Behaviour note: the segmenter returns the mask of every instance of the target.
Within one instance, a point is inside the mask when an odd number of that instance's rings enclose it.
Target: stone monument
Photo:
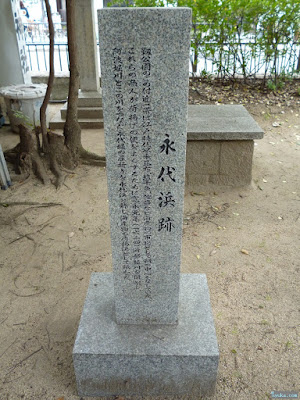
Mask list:
[[[79,395],[86,396],[135,395],[186,395],[190,398],[213,393],[216,381],[219,355],[206,278],[203,274],[180,274],[185,164],[191,12],[190,8],[107,8],[98,11],[106,146],[113,266],[113,273],[96,273],[92,275],[73,352],[74,365]]]

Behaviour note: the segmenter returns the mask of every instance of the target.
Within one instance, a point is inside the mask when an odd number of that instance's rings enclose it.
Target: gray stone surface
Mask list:
[[[104,125],[105,131],[111,231],[116,311],[116,318],[119,323],[160,324],[176,324],[178,316],[179,277],[181,254],[186,134],[191,8],[109,8],[98,10],[103,97]]]
[[[78,106],[81,107],[102,107],[102,92],[101,88],[97,91],[85,91],[79,90],[78,97]]]
[[[75,0],[74,4],[75,6],[76,39],[79,63],[80,81],[80,87],[82,91],[92,92],[99,90],[99,64],[97,52],[97,46],[95,30],[94,0]]]
[[[186,186],[191,190],[197,190],[206,185],[230,186],[235,187],[250,185],[252,177],[252,164],[254,139],[259,139],[263,137],[263,132],[255,121],[244,107],[239,105],[188,105],[188,112],[187,154],[186,167]]]
[[[188,105],[188,117],[187,140],[250,140],[263,138],[263,131],[256,122],[242,105]]]
[[[186,174],[207,175],[215,175],[220,173],[220,157],[221,143],[218,141],[188,141],[187,145],[186,154]]]
[[[105,396],[120,395],[124,396],[135,395],[189,395],[190,399],[213,393],[216,380],[219,355],[206,278],[204,274],[181,274],[180,288],[179,325],[122,325],[115,323],[114,296],[118,296],[119,292],[114,292],[112,273],[93,273],[83,311],[73,352],[74,367],[80,396]]]
[[[251,183],[252,173],[252,162],[253,156],[254,144],[253,140],[247,140],[243,141],[231,141],[223,142],[221,146],[220,161],[220,177],[226,179],[223,184],[227,184],[236,186],[243,185],[248,185]]]
[[[91,119],[91,120],[96,119],[102,119],[103,117],[103,111],[102,107],[78,107],[77,114],[78,118]],[[60,111],[61,113],[61,118],[66,119],[68,103],[66,102]]]
[[[236,187],[250,185],[252,178],[252,164],[254,145],[254,140],[226,140],[222,141],[214,140],[188,140],[187,144],[186,171],[186,185],[189,190],[201,190],[201,186],[211,185]]]

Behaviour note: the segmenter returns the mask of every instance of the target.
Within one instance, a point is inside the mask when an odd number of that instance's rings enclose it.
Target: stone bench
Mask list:
[[[186,185],[194,189],[198,186],[211,184],[229,186],[244,186],[251,184],[252,174],[252,163],[254,144],[254,139],[259,139],[263,138],[263,131],[244,107],[240,105],[188,105],[188,112],[187,144],[186,167]]]

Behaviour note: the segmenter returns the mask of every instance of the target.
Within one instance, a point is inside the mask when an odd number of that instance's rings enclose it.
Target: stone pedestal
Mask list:
[[[189,399],[199,399],[201,395],[210,395],[214,392],[217,374],[219,354],[210,302],[206,277],[202,274],[181,274],[180,286],[179,319],[178,325],[126,325],[117,323],[115,317],[114,296],[119,296],[114,291],[112,273],[94,273],[91,279],[81,319],[73,352],[73,357],[79,396],[110,396],[177,395],[188,395]]]

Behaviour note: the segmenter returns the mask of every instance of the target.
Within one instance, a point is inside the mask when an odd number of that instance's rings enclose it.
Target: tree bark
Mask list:
[[[75,18],[75,7],[74,0],[67,0],[66,4],[67,14],[67,23],[68,45],[70,69],[69,91],[68,98],[68,105],[66,118],[66,122],[64,126],[64,130],[65,144],[72,154],[74,160],[79,157],[82,149],[81,140],[81,130],[77,116],[78,101],[79,81],[79,74],[77,50],[74,24]]]
[[[17,157],[17,167],[21,174],[28,174],[29,177],[33,173],[45,184],[49,184],[50,180],[42,159],[39,154],[38,149],[37,138],[34,131],[29,130],[28,128],[21,124],[19,125],[20,139],[19,149]]]
[[[49,169],[51,170],[56,179],[53,182],[57,188],[63,183],[65,176],[62,171],[74,169],[78,165],[80,161],[90,165],[105,166],[105,158],[87,151],[82,147],[81,140],[81,130],[77,117],[79,81],[79,71],[76,44],[74,20],[75,15],[74,0],[67,0],[67,16],[68,46],[70,65],[70,74],[68,104],[66,122],[64,128],[64,137],[53,132],[47,132],[46,117],[46,110],[49,102],[54,80],[54,29],[49,2],[49,0],[45,0],[49,27],[50,43],[50,69],[48,81],[48,86],[40,112],[41,128],[37,127],[32,131],[22,125],[19,126],[20,134],[20,143],[13,149],[6,153],[10,160],[16,163],[17,170],[28,177],[33,173],[45,184],[49,183],[50,179],[48,175]],[[39,135],[42,131],[43,144],[41,149]]]
[[[49,146],[47,133],[46,111],[49,102],[53,86],[54,78],[54,28],[49,0],[45,0],[45,2],[47,13],[48,22],[49,30],[50,48],[49,55],[49,73],[48,84],[44,100],[40,109],[40,118],[42,137],[42,146],[44,153],[49,153]]]

